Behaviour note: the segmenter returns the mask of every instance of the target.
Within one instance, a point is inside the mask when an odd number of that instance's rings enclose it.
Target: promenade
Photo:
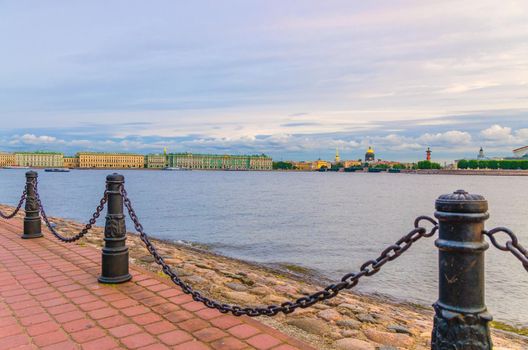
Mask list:
[[[165,279],[134,265],[129,268],[134,280],[120,285],[105,285],[97,283],[97,277],[100,273],[101,251],[91,247],[60,243],[44,231],[44,238],[21,240],[22,222],[19,218],[9,221],[0,220],[0,350],[23,349],[87,349],[103,350],[112,349],[170,349],[193,350],[209,349],[224,350],[251,349],[296,350],[313,348],[287,336],[253,319],[222,314],[194,301]]]

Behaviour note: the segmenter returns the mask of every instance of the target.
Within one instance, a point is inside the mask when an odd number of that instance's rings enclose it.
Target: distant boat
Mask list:
[[[163,170],[170,171],[188,171],[192,170],[190,168],[174,167],[167,167],[163,168]]]
[[[49,168],[45,169],[45,172],[70,172],[70,169],[66,168]]]
[[[30,167],[20,166],[4,166],[3,169],[30,169]]]
[[[392,168],[387,171],[390,173],[400,173],[401,171],[400,169]]]
[[[371,173],[378,173],[383,171],[382,169],[378,168],[368,168],[368,172]]]

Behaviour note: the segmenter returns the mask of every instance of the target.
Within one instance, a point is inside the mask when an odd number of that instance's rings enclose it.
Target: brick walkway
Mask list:
[[[21,240],[22,224],[20,220],[0,221],[0,349],[87,349],[103,350],[110,349],[177,349],[188,350],[215,349],[219,350],[256,349],[291,350],[312,348],[256,321],[247,317],[238,318],[209,309],[194,301],[165,279],[135,266],[131,266],[132,282],[114,286],[97,284],[97,280],[100,270],[100,251],[90,247],[60,243],[46,233],[43,239]]]

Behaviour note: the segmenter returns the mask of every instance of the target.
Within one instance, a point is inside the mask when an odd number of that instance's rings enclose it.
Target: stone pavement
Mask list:
[[[168,280],[135,266],[131,266],[132,282],[116,285],[103,285],[96,282],[100,271],[101,252],[97,249],[59,242],[45,231],[45,238],[21,240],[22,222],[18,218],[10,221],[0,220],[0,350],[23,349],[93,349],[97,350],[118,349],[170,349],[193,350],[209,349],[224,350],[251,349],[294,350],[314,349],[253,319],[222,314],[194,301]]]

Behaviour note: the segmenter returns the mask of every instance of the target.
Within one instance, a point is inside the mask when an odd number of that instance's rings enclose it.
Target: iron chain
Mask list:
[[[517,237],[510,229],[503,227],[498,227],[488,231],[484,231],[484,234],[489,237],[492,244],[497,248],[502,251],[508,251],[513,254],[516,258],[520,260],[525,269],[528,271],[528,250],[522,246],[519,242]],[[510,239],[503,245],[498,242],[494,236],[498,233],[505,233]]]
[[[187,294],[190,294],[195,301],[201,302],[207,307],[216,309],[222,313],[231,313],[236,316],[246,315],[251,317],[260,316],[274,316],[281,312],[285,314],[291,313],[298,308],[306,308],[319,302],[333,298],[341,291],[345,289],[350,289],[357,285],[362,277],[374,275],[388,262],[397,258],[410,248],[412,244],[423,237],[432,237],[438,229],[438,224],[434,219],[424,216],[418,217],[414,223],[414,229],[400,239],[394,244],[386,248],[378,258],[366,262],[360,267],[360,271],[345,275],[340,282],[328,286],[322,290],[307,296],[301,297],[294,301],[285,302],[279,305],[271,305],[264,307],[243,307],[235,305],[220,303],[204,296],[182,280],[177,274],[164,260],[150,240],[137,216],[130,200],[123,185],[121,191],[125,206],[140,238],[154,258],[157,264],[161,266],[164,273]],[[433,228],[429,231],[419,225],[423,220],[432,223]]]
[[[105,190],[104,194],[91,218],[90,217],[89,221],[81,231],[77,234],[69,237],[63,236],[58,232],[55,229],[51,224],[46,213],[41,201],[40,196],[38,192],[38,183],[36,180],[34,184],[35,197],[39,207],[42,218],[46,225],[50,231],[55,237],[61,241],[68,243],[74,242],[86,235],[96,222],[104,208],[108,198],[107,194],[107,190]]]
[[[26,200],[27,192],[25,188],[24,190],[17,206],[14,211],[10,214],[5,214],[0,211],[0,217],[4,219],[11,219],[16,216],[19,211]]]

